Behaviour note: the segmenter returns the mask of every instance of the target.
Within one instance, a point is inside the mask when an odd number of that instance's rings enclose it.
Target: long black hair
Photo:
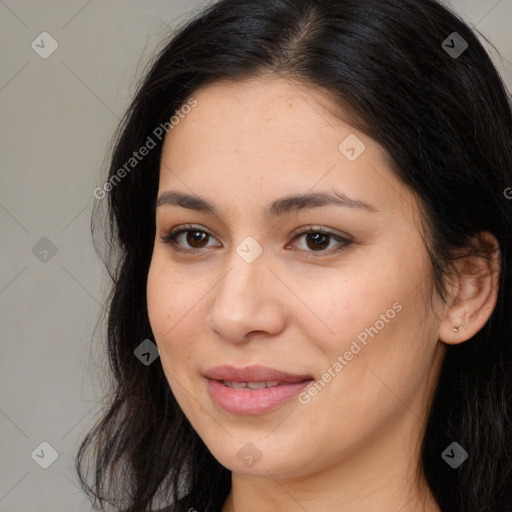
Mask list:
[[[512,510],[512,284],[511,263],[512,205],[505,190],[512,186],[512,114],[506,87],[474,32],[459,17],[436,0],[221,0],[207,7],[173,33],[148,68],[114,140],[107,182],[94,194],[98,199],[92,221],[106,205],[108,217],[101,237],[112,249],[104,259],[114,285],[108,300],[107,344],[112,380],[104,414],[83,441],[75,461],[81,485],[101,511],[112,502],[118,511],[145,512],[160,503],[182,500],[175,510],[219,511],[230,490],[231,473],[214,458],[181,411],[169,387],[160,362],[145,366],[133,354],[143,339],[154,340],[147,313],[146,284],[155,235],[155,201],[158,187],[162,129],[198,88],[220,80],[241,80],[267,74],[312,85],[327,93],[349,118],[352,125],[385,148],[396,176],[419,196],[428,230],[425,241],[432,265],[432,278],[438,293],[444,298],[445,280],[456,249],[476,250],[469,242],[473,235],[487,230],[498,240],[501,257],[498,302],[487,324],[468,341],[448,347],[426,426],[421,463],[431,491],[443,512],[501,512]],[[440,456],[454,440],[470,454],[467,461],[454,470]],[[95,480],[89,485],[84,469],[89,451]],[[145,157],[130,160],[141,147],[147,145],[150,137],[153,146]]]

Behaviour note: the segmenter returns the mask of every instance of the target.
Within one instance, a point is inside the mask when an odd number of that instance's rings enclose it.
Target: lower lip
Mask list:
[[[219,406],[228,412],[234,414],[258,414],[267,412],[277,407],[296,395],[305,387],[312,382],[312,379],[294,383],[282,383],[277,386],[255,390],[245,389],[236,389],[225,386],[222,382],[208,379],[210,394],[214,402]]]

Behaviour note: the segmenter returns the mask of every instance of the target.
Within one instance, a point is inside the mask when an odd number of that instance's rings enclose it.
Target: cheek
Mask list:
[[[155,337],[161,342],[166,341],[176,329],[180,327],[179,323],[180,319],[185,320],[186,312],[192,308],[188,304],[192,299],[190,291],[192,289],[191,285],[176,279],[177,272],[169,266],[161,256],[155,253],[148,274],[146,293],[147,293],[147,302],[148,314]]]
[[[170,273],[163,271],[162,266],[158,266],[158,260],[154,260],[149,270],[146,290],[148,315],[155,340],[154,340],[160,351],[160,361],[170,389],[184,412],[190,414],[187,398],[188,394],[184,390],[191,390],[190,376],[186,370],[190,365],[192,358],[190,343],[187,343],[187,336],[184,331],[188,317],[192,314],[185,298],[184,293],[187,288],[185,284],[172,282]]]
[[[393,288],[392,283],[398,282],[389,275],[381,276],[376,272],[362,272],[337,280],[332,280],[324,286],[312,285],[308,288],[301,286],[301,295],[309,310],[296,318],[303,318],[302,328],[309,333],[310,339],[314,339],[333,355],[342,351],[348,350],[352,339],[379,320],[379,315],[391,310],[388,316],[395,316],[394,303],[400,301],[401,295],[400,286]]]
[[[178,273],[156,257],[149,270],[146,290],[148,315],[155,341],[161,353],[161,358],[164,369],[177,375],[193,360],[192,351],[195,346],[192,342],[194,326],[203,325],[199,318],[202,313],[200,298],[204,295],[196,285],[188,281],[176,280]]]
[[[307,304],[318,314],[302,316],[301,330],[308,333],[307,338],[314,341],[316,348],[326,363],[324,368],[317,368],[322,372],[326,372],[342,357],[342,369],[338,364],[331,372],[345,377],[334,378],[333,390],[340,386],[346,391],[350,390],[365,395],[368,399],[380,389],[385,393],[385,386],[379,385],[378,375],[399,389],[410,379],[414,380],[414,368],[421,374],[424,365],[428,365],[433,347],[428,330],[418,328],[426,319],[421,286],[414,288],[414,284],[421,276],[420,269],[397,265],[381,270],[375,264],[375,270],[352,274],[320,290],[316,285],[303,291],[304,296],[308,298]]]
[[[170,289],[164,283],[164,277],[156,264],[152,261],[148,274],[147,285],[146,290],[148,315],[153,333],[156,338],[157,344],[162,337],[168,315],[166,304],[169,304],[172,299]]]
[[[148,274],[147,287],[146,291],[147,295],[147,305],[148,315],[152,331],[157,345],[160,351],[161,362],[165,372],[174,374],[174,369],[171,365],[178,359],[184,355],[182,350],[174,350],[174,346],[181,338],[177,335],[180,325],[178,321],[184,314],[180,305],[184,302],[179,300],[175,284],[170,282],[169,275],[161,270],[161,268],[156,263],[152,263]],[[172,359],[170,356],[171,352],[173,355]]]

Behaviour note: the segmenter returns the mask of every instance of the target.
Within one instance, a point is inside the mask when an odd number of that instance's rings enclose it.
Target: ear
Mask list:
[[[456,344],[466,341],[476,334],[484,326],[491,315],[497,302],[501,264],[501,257],[498,243],[495,237],[488,232],[482,232],[472,238],[472,245],[476,250],[476,255],[463,255],[455,261],[456,272],[449,288],[450,296],[445,307],[439,330],[439,339],[448,344]]]

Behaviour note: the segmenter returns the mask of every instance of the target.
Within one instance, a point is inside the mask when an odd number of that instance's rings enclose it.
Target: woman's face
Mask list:
[[[444,348],[438,341],[438,299],[434,296],[433,309],[427,306],[431,285],[429,261],[420,232],[420,216],[414,195],[399,182],[385,163],[385,151],[371,139],[328,113],[326,96],[303,85],[273,78],[233,83],[216,83],[194,93],[197,104],[168,132],[162,152],[156,221],[156,236],[147,285],[148,313],[163,367],[173,393],[189,421],[219,462],[234,472],[250,475],[296,476],[310,474],[359,456],[371,459],[410,457],[418,444],[431,393],[437,379]],[[164,194],[171,192],[203,199],[215,212],[193,200]],[[174,246],[161,240],[175,228],[187,230],[174,237]],[[213,367],[234,366],[234,373],[209,373]],[[244,374],[239,371],[255,365],[267,367],[269,373],[256,370]],[[235,389],[250,379],[252,388]],[[305,198],[282,201],[291,195]],[[271,381],[264,390],[262,381]],[[289,375],[273,374],[272,369]]]

